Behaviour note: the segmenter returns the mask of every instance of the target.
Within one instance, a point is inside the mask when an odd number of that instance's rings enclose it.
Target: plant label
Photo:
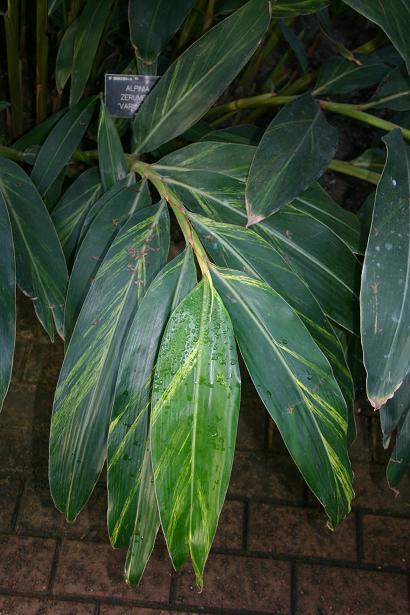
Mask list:
[[[105,74],[105,103],[109,112],[113,117],[132,118],[140,106],[159,78],[158,76],[125,75],[121,74]]]

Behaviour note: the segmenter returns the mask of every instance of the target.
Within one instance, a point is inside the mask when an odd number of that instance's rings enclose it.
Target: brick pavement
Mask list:
[[[272,451],[267,449],[266,415],[250,384],[245,381],[236,456],[229,493],[205,576],[205,590],[198,595],[190,567],[178,573],[172,571],[163,540],[160,535],[140,588],[136,590],[127,586],[122,579],[125,550],[114,551],[109,545],[105,525],[106,506],[104,479],[100,481],[86,509],[74,524],[67,524],[51,502],[47,484],[48,432],[53,390],[62,356],[61,344],[51,345],[33,320],[29,303],[20,299],[19,332],[13,383],[0,420],[0,615],[167,615],[177,613],[308,615],[408,615],[410,580],[410,479],[405,480],[398,497],[386,485],[384,470],[386,455],[381,446],[377,417],[366,411],[357,414],[359,437],[352,451],[356,480],[356,498],[351,515],[335,533],[329,531],[322,511],[308,491],[275,432]]]

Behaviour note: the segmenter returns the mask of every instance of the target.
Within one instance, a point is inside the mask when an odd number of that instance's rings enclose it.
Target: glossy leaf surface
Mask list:
[[[129,15],[130,37],[137,56],[147,64],[154,63],[165,45],[169,40],[177,31],[192,8],[194,7],[196,0],[174,0],[172,3],[167,0],[129,0]]]
[[[0,158],[0,189],[1,199],[7,207],[12,228],[16,262],[17,283],[23,292],[33,300],[35,310],[39,320],[51,339],[54,339],[54,323],[58,333],[63,337],[63,311],[68,278],[65,260],[54,226],[43,202],[31,180],[15,162]]]
[[[12,231],[7,206],[0,182],[0,239],[1,243],[0,258],[0,346],[1,350],[0,355],[0,411],[10,383],[13,362],[16,328],[16,271],[14,249]]]
[[[178,569],[191,557],[198,584],[202,588],[203,569],[213,540],[229,481],[235,444],[240,397],[240,375],[232,326],[227,312],[218,294],[207,281],[202,281],[182,302],[173,313],[164,334],[156,367],[152,397],[151,436],[155,486],[163,531],[174,566]]]
[[[144,101],[134,121],[134,140],[136,153],[142,153],[155,149],[192,126],[219,97],[227,86],[239,72],[256,48],[269,24],[269,4],[267,0],[250,0],[246,5],[214,27],[193,44],[174,62]]]
[[[88,211],[94,203],[102,194],[102,189],[99,172],[94,167],[84,172],[71,184],[53,210],[51,216],[61,243],[67,262],[71,261],[75,252],[80,235],[82,224]]]
[[[95,205],[97,211],[90,224],[76,256],[69,283],[66,301],[64,326],[67,342],[70,338],[76,321],[92,281],[97,272],[102,261],[122,226],[133,213],[150,205],[151,201],[146,182],[135,184],[127,185],[128,181],[119,184],[103,195]]]
[[[408,373],[402,385],[395,394],[385,405],[380,408],[380,415],[382,430],[383,430],[385,447],[388,446],[393,431],[397,430],[394,446],[387,468],[387,479],[392,487],[396,487],[407,473],[410,467],[410,376]]]
[[[74,107],[64,115],[52,129],[45,140],[37,156],[31,175],[31,179],[37,187],[38,191],[43,195],[47,192],[69,161],[74,151],[77,147],[85,134],[94,111],[97,100],[95,97],[83,101]]]
[[[410,21],[410,4],[405,0],[389,0],[388,6],[384,0],[344,0],[345,3],[366,17],[380,26],[386,33],[392,42],[405,60],[409,71],[410,71],[410,43],[408,35],[408,25]]]
[[[399,131],[395,131],[384,137],[388,153],[387,159],[383,174],[376,191],[372,223],[363,267],[361,293],[361,325],[364,362],[367,373],[367,390],[369,399],[375,408],[382,406],[402,384],[409,367],[410,347],[409,331],[410,327],[410,238],[409,221],[410,213],[410,149],[401,136]]]
[[[345,399],[349,412],[349,441],[354,440],[355,428],[353,412],[353,383],[346,362],[342,347],[332,327],[315,299],[302,279],[275,248],[250,229],[218,222],[196,215],[190,216],[208,254],[218,266],[239,270],[264,281],[278,293],[296,312],[318,345],[329,361]]]
[[[352,473],[347,453],[346,435],[347,431],[346,407],[341,393],[328,362],[295,312],[278,294],[265,283],[238,271],[213,269],[213,278],[232,319],[235,333],[243,358],[260,397],[279,429],[289,451],[309,486],[324,507],[332,524],[335,528],[349,511],[352,497]]]
[[[260,221],[288,204],[323,174],[335,152],[337,144],[337,131],[328,124],[319,106],[308,94],[297,99],[281,110],[268,127],[256,151],[250,170],[246,190],[246,205],[249,225]]]
[[[128,170],[120,138],[115,125],[104,103],[102,101],[98,129],[98,144],[99,166],[102,183],[104,190],[108,190],[113,185],[127,176]]]
[[[136,522],[140,524],[146,521],[139,518],[138,508],[146,505],[145,499],[150,500],[149,484],[144,485],[145,475],[149,471],[145,466],[153,373],[161,339],[169,315],[197,283],[196,268],[190,248],[169,263],[155,278],[143,299],[135,317],[130,324],[124,345],[117,379],[109,432],[107,465],[108,471],[108,526],[111,543],[115,546],[128,546]],[[136,559],[137,543],[132,548],[132,557]],[[143,536],[144,543],[149,539],[144,531]],[[132,567],[135,574],[136,561]]]
[[[56,58],[55,69],[55,74],[56,86],[59,93],[62,92],[72,72],[74,48],[79,22],[76,18],[68,27],[64,33],[59,46]]]
[[[55,395],[50,436],[50,486],[53,499],[58,509],[65,513],[67,520],[74,520],[88,499],[101,471],[106,455],[106,444],[115,383],[122,345],[130,322],[136,311],[138,305],[152,279],[166,262],[169,246],[169,219],[166,206],[163,202],[137,212],[129,219],[113,242],[98,270],[85,302],[66,353]]]
[[[369,62],[369,61],[358,64],[347,60],[341,57],[336,56],[328,59],[321,68],[313,94],[315,95],[330,94],[328,93],[337,94],[347,93],[369,87],[379,84],[388,71],[388,67],[381,63]]]

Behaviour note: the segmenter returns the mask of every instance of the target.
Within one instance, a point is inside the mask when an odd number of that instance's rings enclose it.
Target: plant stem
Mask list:
[[[1,145],[0,146],[0,156],[4,158],[5,158],[19,162],[24,162],[24,156],[23,152],[12,148]]]
[[[37,82],[36,99],[36,114],[37,124],[46,119],[47,115],[47,80],[48,58],[48,37],[47,33],[48,25],[48,4],[47,0],[37,0],[36,33],[36,78]]]
[[[315,80],[317,76],[319,71],[315,70],[302,76],[289,85],[280,90],[279,95],[286,95],[286,96],[298,94],[302,91]]]
[[[328,170],[334,171],[360,179],[366,181],[377,186],[380,179],[380,174],[367,170],[368,169],[359,168],[352,164],[348,162],[339,160],[332,160],[328,166]]]
[[[212,25],[214,18],[215,0],[208,0],[208,3],[202,30],[204,32],[206,32]]]
[[[5,25],[7,61],[9,88],[11,107],[11,128],[12,136],[15,138],[22,134],[24,127],[23,100],[22,81],[22,68],[19,56],[19,0],[8,0],[8,5],[7,12],[4,17]]]
[[[251,97],[240,99],[221,105],[214,107],[208,111],[206,115],[208,118],[213,116],[243,109],[265,106],[281,106],[286,104],[295,100],[296,96],[279,96],[274,93],[267,93]]]
[[[246,67],[240,80],[240,83],[243,88],[249,87],[264,60],[271,54],[277,45],[280,39],[280,32],[278,22],[272,22],[268,37],[264,43],[259,48]]]
[[[142,177],[144,177],[152,183],[162,198],[168,202],[172,209],[186,241],[192,248],[196,257],[202,273],[204,277],[209,279],[209,259],[200,241],[198,236],[189,219],[188,213],[183,204],[171,189],[166,185],[166,181],[147,163],[138,160],[132,163],[132,170],[136,172]]]

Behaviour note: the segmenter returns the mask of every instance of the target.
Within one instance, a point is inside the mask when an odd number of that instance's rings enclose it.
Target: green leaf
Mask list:
[[[388,71],[388,67],[382,63],[363,60],[361,64],[350,62],[343,58],[336,56],[325,61],[320,70],[317,82],[314,90],[311,94],[316,95],[327,93],[338,94],[349,93],[353,91],[367,88],[379,84]]]
[[[55,77],[57,90],[61,94],[67,82],[71,75],[73,64],[74,46],[79,24],[79,20],[75,19],[69,26],[64,33],[59,46],[56,58],[55,67]]]
[[[334,202],[330,207],[328,200],[320,194],[320,189],[313,186],[292,203],[271,217],[254,226],[254,230],[277,248],[294,266],[302,276],[327,315],[347,329],[358,333],[358,289],[360,274],[359,263],[347,246],[352,243],[352,248],[357,249],[355,237],[357,227]],[[161,160],[154,167],[181,199],[186,207],[192,211],[223,222],[245,225],[247,221],[244,202],[245,198],[246,159],[251,157],[254,148],[233,144],[202,143],[180,149],[177,153]],[[214,163],[218,158],[218,173]],[[241,147],[245,147],[245,152],[241,153]]]
[[[226,143],[237,143],[245,145],[250,145],[257,146],[263,134],[263,130],[259,127],[248,124],[241,124],[243,125],[234,126],[209,132],[200,139],[202,141],[214,141]]]
[[[93,114],[97,100],[98,98],[94,97],[83,101],[74,107],[64,115],[52,129],[43,144],[38,154],[32,171],[31,178],[42,196],[47,192],[69,161],[74,151],[78,146],[82,139],[87,129]]]
[[[77,177],[77,179],[71,184],[53,210],[51,216],[61,243],[67,262],[71,262],[75,251],[80,234],[81,228],[87,213],[91,207],[102,194],[102,188],[99,174],[97,168],[90,168]]]
[[[134,212],[144,209],[151,204],[151,200],[146,182],[144,181],[137,184],[128,185],[124,182],[115,186],[100,198],[94,206],[97,212],[89,226],[84,238],[78,251],[70,278],[66,300],[64,325],[65,329],[66,341],[70,340],[76,321],[91,284],[100,266],[101,262],[118,234],[121,230],[122,226]],[[89,215],[92,216],[92,210]]]
[[[98,143],[99,165],[102,182],[105,191],[119,181],[127,176],[128,170],[120,138],[114,123],[104,103],[101,101],[101,107],[98,131]]]
[[[68,110],[65,108],[51,115],[45,120],[36,126],[13,143],[13,148],[18,149],[22,151],[34,145],[41,145],[51,130],[56,124],[65,114]]]
[[[265,0],[250,0],[246,5],[214,27],[186,50],[171,66],[149,94],[140,108],[134,122],[134,140],[136,154],[153,150],[185,131],[199,119],[219,97],[245,64],[258,45],[269,23],[269,2]]]
[[[169,246],[169,218],[166,204],[162,202],[135,213],[122,228],[112,244],[97,272],[79,317],[65,357],[56,391],[53,409],[50,440],[50,486],[53,499],[58,509],[65,513],[67,520],[74,520],[86,502],[98,478],[106,457],[106,443],[115,382],[123,343],[131,320],[139,303],[152,279],[166,262]]]
[[[147,470],[144,465],[148,443],[149,412],[153,372],[160,342],[167,321],[172,311],[193,288],[197,281],[196,269],[191,249],[187,249],[184,253],[173,260],[159,273],[148,289],[134,318],[130,324],[124,345],[116,385],[108,439],[107,469],[108,487],[108,528],[111,542],[114,547],[128,546],[134,529],[135,522],[141,522],[137,514],[138,506],[145,506],[145,499],[150,500],[150,493],[142,490],[150,487],[141,483]],[[135,559],[138,547],[136,543],[132,550]],[[143,534],[145,546],[150,537]],[[137,562],[132,565],[135,576]],[[156,532],[150,538],[155,538]]]
[[[372,223],[363,267],[361,293],[361,325],[364,362],[367,372],[367,390],[369,399],[375,408],[379,408],[390,398],[401,385],[409,368],[410,346],[409,330],[410,326],[410,251],[409,210],[410,190],[410,149],[397,129],[383,138],[387,148],[387,161],[380,181],[376,191]]]
[[[309,62],[306,50],[304,45],[302,41],[298,36],[293,30],[292,28],[287,26],[285,22],[281,20],[279,24],[281,32],[285,40],[288,44],[293,52],[304,74],[308,68]]]
[[[396,487],[405,476],[410,467],[410,376],[408,373],[402,385],[395,394],[385,405],[380,408],[380,416],[384,439],[384,445],[386,449],[389,445],[393,430],[397,430],[394,446],[387,468],[387,478],[391,487]]]
[[[289,17],[295,17],[298,15],[306,15],[320,10],[329,4],[329,0],[273,0],[272,5],[272,18],[279,18],[283,19]]]
[[[398,111],[406,111],[410,110],[410,78],[404,67],[396,67],[388,73],[373,96],[370,102],[375,103],[373,108],[385,108]]]
[[[16,270],[14,249],[12,231],[8,212],[0,184],[0,239],[1,243],[0,260],[0,346],[1,350],[0,357],[0,411],[10,383],[13,363],[14,350],[16,330]]]
[[[265,283],[238,271],[212,268],[213,280],[231,316],[236,337],[247,368],[262,400],[279,429],[289,451],[310,488],[324,507],[333,527],[337,526],[350,510],[350,503],[353,496],[352,484],[352,473],[347,453],[347,424],[345,403],[328,362],[295,312],[278,294]]]
[[[164,334],[156,366],[152,398],[151,433],[152,457],[156,492],[162,527],[174,567],[178,569],[191,557],[198,585],[201,589],[204,566],[214,537],[230,476],[235,444],[240,397],[240,374],[232,325],[221,299],[208,280],[204,280],[186,297],[173,313]]]
[[[391,41],[405,60],[409,71],[410,71],[410,44],[408,34],[408,25],[410,22],[410,4],[404,0],[389,0],[388,6],[384,0],[344,0],[344,2],[370,20],[374,22],[382,28],[388,36]]]
[[[322,351],[328,359],[345,399],[349,412],[349,441],[353,441],[355,434],[355,425],[353,411],[353,384],[341,344],[328,320],[323,313],[321,308],[301,278],[276,249],[253,231],[239,226],[216,222],[201,216],[191,214],[191,218],[196,229],[207,252],[218,266],[239,270],[264,281],[276,291],[296,312]]]
[[[246,203],[248,218],[248,225],[255,224],[288,204],[323,174],[334,155],[337,144],[337,131],[328,124],[319,105],[307,94],[297,99],[280,111],[268,127],[256,151],[250,170],[246,190]]]
[[[54,323],[58,333],[63,337],[63,313],[68,277],[64,256],[52,221],[43,202],[31,180],[15,162],[0,158],[0,198],[7,207],[11,223],[16,257],[17,282],[22,291],[33,300],[35,310],[38,318],[52,341],[54,338]]]
[[[78,20],[77,32],[75,37],[71,77],[70,106],[75,105],[81,99],[88,81],[103,31],[110,13],[113,2],[113,0],[88,0]]]
[[[167,0],[129,0],[129,21],[131,42],[135,49],[136,56],[146,63],[150,64],[155,62],[166,44],[181,26],[185,18],[196,3],[196,0],[174,0],[172,3]]]

